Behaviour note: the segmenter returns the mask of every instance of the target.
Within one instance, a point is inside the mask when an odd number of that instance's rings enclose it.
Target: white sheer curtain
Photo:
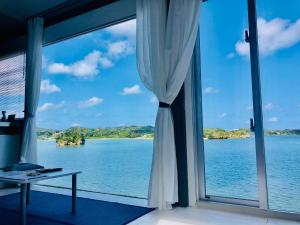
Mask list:
[[[178,192],[177,169],[173,122],[172,113],[168,106],[174,101],[182,86],[188,72],[194,47],[198,29],[198,18],[201,0],[170,0],[169,6],[167,6],[167,0],[137,0],[137,64],[139,73],[142,80],[146,87],[153,92],[161,103],[156,118],[152,168],[148,194],[149,202],[149,206],[164,209],[171,208],[172,204],[178,201]]]
[[[197,139],[202,138],[197,136],[196,129],[200,129],[196,125],[197,121],[196,120],[196,113],[200,113],[196,108],[196,101],[200,100],[196,98],[201,98],[201,85],[199,86],[197,78],[200,74],[200,42],[199,31],[198,33],[192,58],[191,66],[184,83],[185,87],[185,106],[186,128],[187,157],[188,165],[188,179],[189,201],[189,206],[195,206],[197,201],[200,197],[199,188],[198,173],[198,169],[197,144]]]
[[[38,17],[28,20],[28,35],[26,57],[26,71],[25,94],[25,118],[23,136],[21,154],[21,162],[27,162],[36,163],[37,159],[37,146],[36,124],[35,117],[39,99],[41,78],[42,54],[42,48],[43,26],[43,19]]]

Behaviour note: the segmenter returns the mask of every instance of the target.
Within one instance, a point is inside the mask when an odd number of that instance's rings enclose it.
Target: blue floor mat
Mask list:
[[[149,208],[129,205],[103,201],[83,198],[77,198],[77,212],[75,215],[71,214],[71,196],[43,192],[31,191],[30,202],[27,209],[27,213],[28,225],[59,225],[63,224],[72,225],[121,225],[126,224],[147,213],[153,210]],[[17,225],[19,220],[19,194],[13,194],[0,197],[0,225]]]

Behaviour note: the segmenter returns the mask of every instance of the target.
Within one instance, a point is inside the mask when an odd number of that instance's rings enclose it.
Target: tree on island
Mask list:
[[[250,131],[247,129],[242,129],[231,130],[227,130],[216,128],[205,128],[204,131],[204,138],[207,139],[226,139],[245,138],[249,138],[251,135]]]
[[[60,133],[56,138],[56,142],[58,146],[62,146],[77,145],[84,145],[85,143],[85,138],[83,134],[81,133],[79,128],[69,128],[69,129],[65,131]]]

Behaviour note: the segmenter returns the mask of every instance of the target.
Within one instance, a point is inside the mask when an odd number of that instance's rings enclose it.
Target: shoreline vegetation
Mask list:
[[[37,131],[37,135],[39,140],[56,140],[57,146],[61,147],[65,146],[84,145],[87,139],[154,139],[154,126],[122,126],[120,127],[95,128],[72,127],[67,129],[61,130],[38,128]],[[249,138],[253,136],[253,133],[248,129],[240,128],[242,129],[228,130],[216,128],[204,128],[204,140],[223,139],[232,139]],[[266,130],[265,134],[270,136],[287,135],[300,135],[300,129],[285,129],[283,130]]]
[[[121,126],[123,127],[99,128],[94,128],[72,127],[64,130],[60,130],[39,128],[37,129],[37,133],[38,139],[43,140],[56,140],[57,146],[64,147],[62,146],[84,145],[87,138],[88,139],[119,139],[123,138],[130,139],[153,139],[154,135],[154,126]]]

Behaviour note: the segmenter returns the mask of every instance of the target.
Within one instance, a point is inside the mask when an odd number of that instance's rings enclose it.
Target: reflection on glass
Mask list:
[[[201,54],[203,110],[205,165],[206,191],[207,195],[257,200],[257,181],[255,143],[254,134],[249,131],[250,124],[250,120],[253,116],[250,65],[250,59],[244,55],[250,46],[242,40],[242,36],[244,29],[248,26],[247,13],[247,1],[229,1],[215,0],[206,2],[202,6],[200,25]]]

